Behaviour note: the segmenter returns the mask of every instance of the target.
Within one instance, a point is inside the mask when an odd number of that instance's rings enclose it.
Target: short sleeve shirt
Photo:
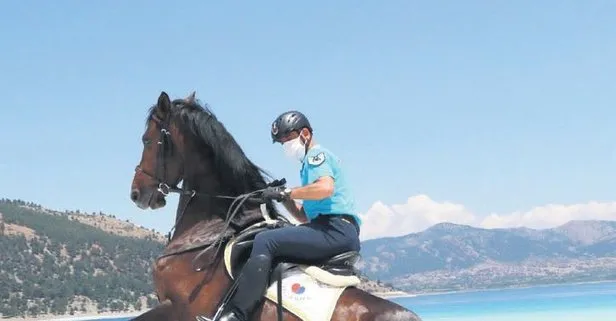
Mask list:
[[[303,161],[300,173],[301,182],[303,186],[309,185],[321,177],[330,176],[334,179],[334,189],[333,193],[330,197],[320,200],[303,200],[303,207],[309,221],[321,214],[325,215],[346,214],[354,216],[360,225],[361,221],[356,212],[354,199],[345,174],[341,166],[340,159],[329,150],[319,145],[311,147]]]

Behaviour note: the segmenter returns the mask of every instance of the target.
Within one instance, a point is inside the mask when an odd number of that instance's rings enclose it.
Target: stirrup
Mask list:
[[[234,281],[231,286],[227,291],[220,304],[219,305],[217,310],[212,318],[208,318],[199,314],[195,317],[196,321],[218,321],[226,306],[230,300],[232,296],[237,289],[239,282],[239,278],[242,277],[241,273]],[[277,321],[282,321],[283,319],[282,287],[282,269],[279,269],[277,273],[273,276],[277,279],[277,302],[276,306],[277,314]]]

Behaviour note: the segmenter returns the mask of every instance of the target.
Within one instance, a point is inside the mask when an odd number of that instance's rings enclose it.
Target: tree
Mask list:
[[[22,233],[0,238],[0,253],[7,253],[0,262],[0,313],[3,317],[29,315],[39,315],[48,313],[63,314],[71,311],[70,303],[76,295],[85,296],[97,304],[100,312],[106,311],[114,301],[113,307],[118,311],[123,311],[132,306],[143,306],[139,298],[144,296],[149,297],[148,303],[155,304],[157,300],[150,298],[154,290],[151,278],[151,263],[162,250],[164,245],[156,241],[126,237],[106,232],[92,226],[75,221],[61,215],[49,215],[36,208],[24,208],[16,201],[0,201],[0,210],[3,220],[0,224],[15,224],[33,229],[39,237],[27,240]],[[83,304],[79,309],[73,311],[88,311]],[[69,257],[63,257],[64,248]],[[6,226],[0,226],[6,233]]]

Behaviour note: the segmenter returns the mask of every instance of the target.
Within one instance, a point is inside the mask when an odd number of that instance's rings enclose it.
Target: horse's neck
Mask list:
[[[180,197],[176,217],[177,222],[175,235],[180,235],[197,225],[209,225],[208,223],[225,219],[229,206],[233,200],[226,198],[218,198],[215,196],[237,196],[235,195],[228,195],[227,189],[220,181],[213,163],[210,159],[199,157],[198,153],[193,153],[185,157],[183,184],[183,189],[196,191],[198,194],[192,197],[185,194]],[[251,204],[253,207],[249,214],[242,212],[236,214],[235,218],[240,220],[244,216],[249,215],[253,217],[257,215],[258,205]],[[246,206],[248,210],[251,206]],[[246,217],[249,220],[253,219]]]

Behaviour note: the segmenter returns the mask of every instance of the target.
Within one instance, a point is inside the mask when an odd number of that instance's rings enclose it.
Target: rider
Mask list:
[[[263,192],[263,196],[283,203],[289,212],[303,224],[287,226],[262,232],[256,235],[251,254],[242,272],[236,293],[230,302],[230,310],[221,317],[220,321],[246,321],[250,319],[254,309],[261,300],[267,288],[272,261],[281,257],[288,261],[298,260],[302,262],[312,262],[327,259],[343,252],[360,250],[359,229],[361,222],[355,211],[354,202],[338,158],[330,151],[315,142],[312,128],[306,116],[297,111],[289,111],[280,115],[272,124],[271,135],[274,143],[278,142],[282,145],[286,155],[302,164],[300,174],[302,186],[291,189],[283,187],[271,187]],[[296,205],[294,199],[303,200],[303,205]]]

